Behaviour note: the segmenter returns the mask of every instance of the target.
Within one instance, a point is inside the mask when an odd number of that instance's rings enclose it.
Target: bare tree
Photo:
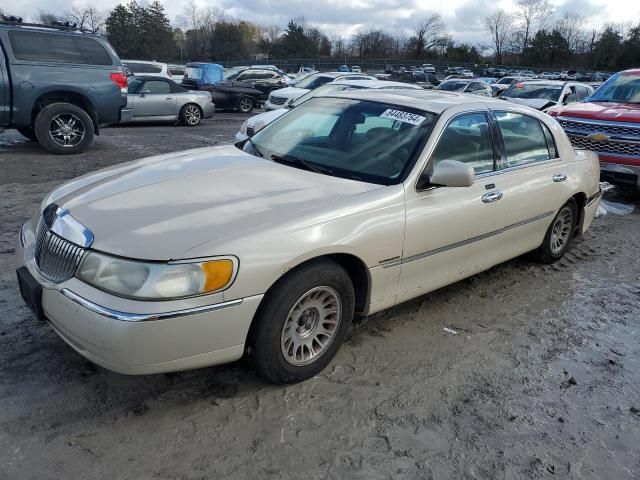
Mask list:
[[[420,58],[428,51],[438,45],[439,41],[446,33],[444,24],[440,15],[436,13],[432,13],[421,21],[415,29],[413,35],[409,41],[411,49],[415,58]]]
[[[548,0],[516,0],[517,9],[515,13],[515,19],[519,27],[522,31],[522,39],[521,52],[525,51],[531,38],[536,34],[538,30],[543,29],[546,24],[553,13],[553,8]]]
[[[581,42],[581,30],[586,20],[585,17],[574,12],[566,12],[558,22],[557,21],[556,27],[568,43],[570,50],[577,51]]]
[[[105,18],[104,14],[93,6],[83,5],[76,5],[71,10],[66,12],[64,19],[70,23],[75,23],[78,28],[88,30],[96,34],[104,25]]]
[[[502,57],[506,40],[508,38],[513,26],[513,17],[508,13],[501,9],[500,9],[485,18],[485,27],[491,36],[493,46],[495,50],[495,58],[496,64],[502,64]]]
[[[37,22],[44,25],[50,25],[59,20],[57,15],[51,11],[40,9],[37,15]]]

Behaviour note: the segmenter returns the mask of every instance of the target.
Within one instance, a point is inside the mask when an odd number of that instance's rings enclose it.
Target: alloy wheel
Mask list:
[[[79,144],[83,139],[85,135],[85,128],[81,119],[72,113],[60,113],[52,118],[49,125],[49,134],[52,140],[57,144],[63,147],[73,147]]]
[[[551,252],[555,255],[560,254],[570,240],[571,234],[571,230],[573,223],[573,210],[569,207],[565,206],[558,215],[552,227],[550,239]]]
[[[194,105],[188,105],[185,110],[185,119],[188,124],[193,126],[199,124],[201,116],[199,108]]]
[[[342,314],[342,303],[339,295],[333,288],[326,286],[319,286],[308,291],[299,298],[289,312],[283,327],[281,335],[281,351],[287,363],[296,366],[307,365],[317,360],[330,346],[338,332]]]
[[[253,103],[251,99],[247,97],[243,97],[240,101],[239,105],[239,109],[243,112],[247,112],[251,110]]]

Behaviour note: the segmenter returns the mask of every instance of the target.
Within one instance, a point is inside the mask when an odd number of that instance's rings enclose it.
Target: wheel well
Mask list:
[[[584,209],[586,204],[587,198],[586,193],[580,192],[572,196],[576,203],[578,208],[578,221],[576,224],[576,229],[573,236],[579,236],[582,231],[582,226],[584,221],[585,213]]]
[[[34,103],[31,114],[32,122],[32,126],[37,115],[44,107],[53,103],[70,103],[79,107],[86,111],[92,119],[95,134],[98,134],[98,122],[97,115],[91,102],[84,96],[76,92],[60,91],[54,91],[41,95]]]
[[[329,254],[316,257],[307,260],[297,265],[282,276],[267,289],[250,325],[245,343],[247,345],[251,345],[251,338],[254,331],[254,325],[265,300],[271,291],[283,280],[288,277],[289,273],[302,267],[309,263],[324,259],[329,259],[339,264],[346,271],[350,278],[354,287],[355,297],[355,309],[356,313],[362,313],[367,310],[370,294],[370,280],[368,270],[364,262],[360,258],[350,254],[339,253],[337,254]]]

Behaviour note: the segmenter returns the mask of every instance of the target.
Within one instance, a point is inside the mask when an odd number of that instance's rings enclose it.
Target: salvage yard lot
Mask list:
[[[53,156],[11,131],[0,137],[0,479],[203,479],[288,478],[439,479],[639,478],[640,466],[640,221],[637,198],[614,194],[616,201],[636,202],[636,213],[598,217],[587,234],[554,266],[541,266],[520,258],[358,323],[345,346],[322,374],[302,384],[280,387],[266,384],[241,363],[173,374],[127,377],[96,367],[69,348],[48,326],[35,320],[19,298],[12,254],[20,223],[36,212],[44,194],[64,181],[99,168],[150,155],[230,142],[246,115],[219,112],[196,128],[150,125],[104,129],[91,148],[79,156]]]

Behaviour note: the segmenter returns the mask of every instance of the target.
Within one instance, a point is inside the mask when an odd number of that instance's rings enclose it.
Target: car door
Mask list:
[[[505,254],[505,260],[529,251],[540,245],[553,216],[572,194],[570,188],[572,170],[560,159],[554,138],[549,128],[536,118],[522,113],[505,109],[494,112],[504,150],[503,168],[499,175],[503,197],[500,202],[507,208],[503,218],[503,233],[496,242]]]
[[[431,173],[436,165],[443,160],[455,160],[471,165],[476,173],[476,182],[470,187],[442,187],[434,186],[419,190],[414,183],[405,185],[406,212],[405,241],[397,292],[397,302],[417,296],[482,270],[494,263],[495,255],[491,239],[499,231],[505,211],[497,178],[493,176],[499,163],[496,137],[487,112],[479,111],[455,115],[446,122],[429,156],[424,173]]]
[[[175,94],[172,94],[169,82],[164,80],[148,80],[138,89],[138,93],[134,94],[133,103],[135,117],[153,117],[175,115],[177,114],[177,103]]]

